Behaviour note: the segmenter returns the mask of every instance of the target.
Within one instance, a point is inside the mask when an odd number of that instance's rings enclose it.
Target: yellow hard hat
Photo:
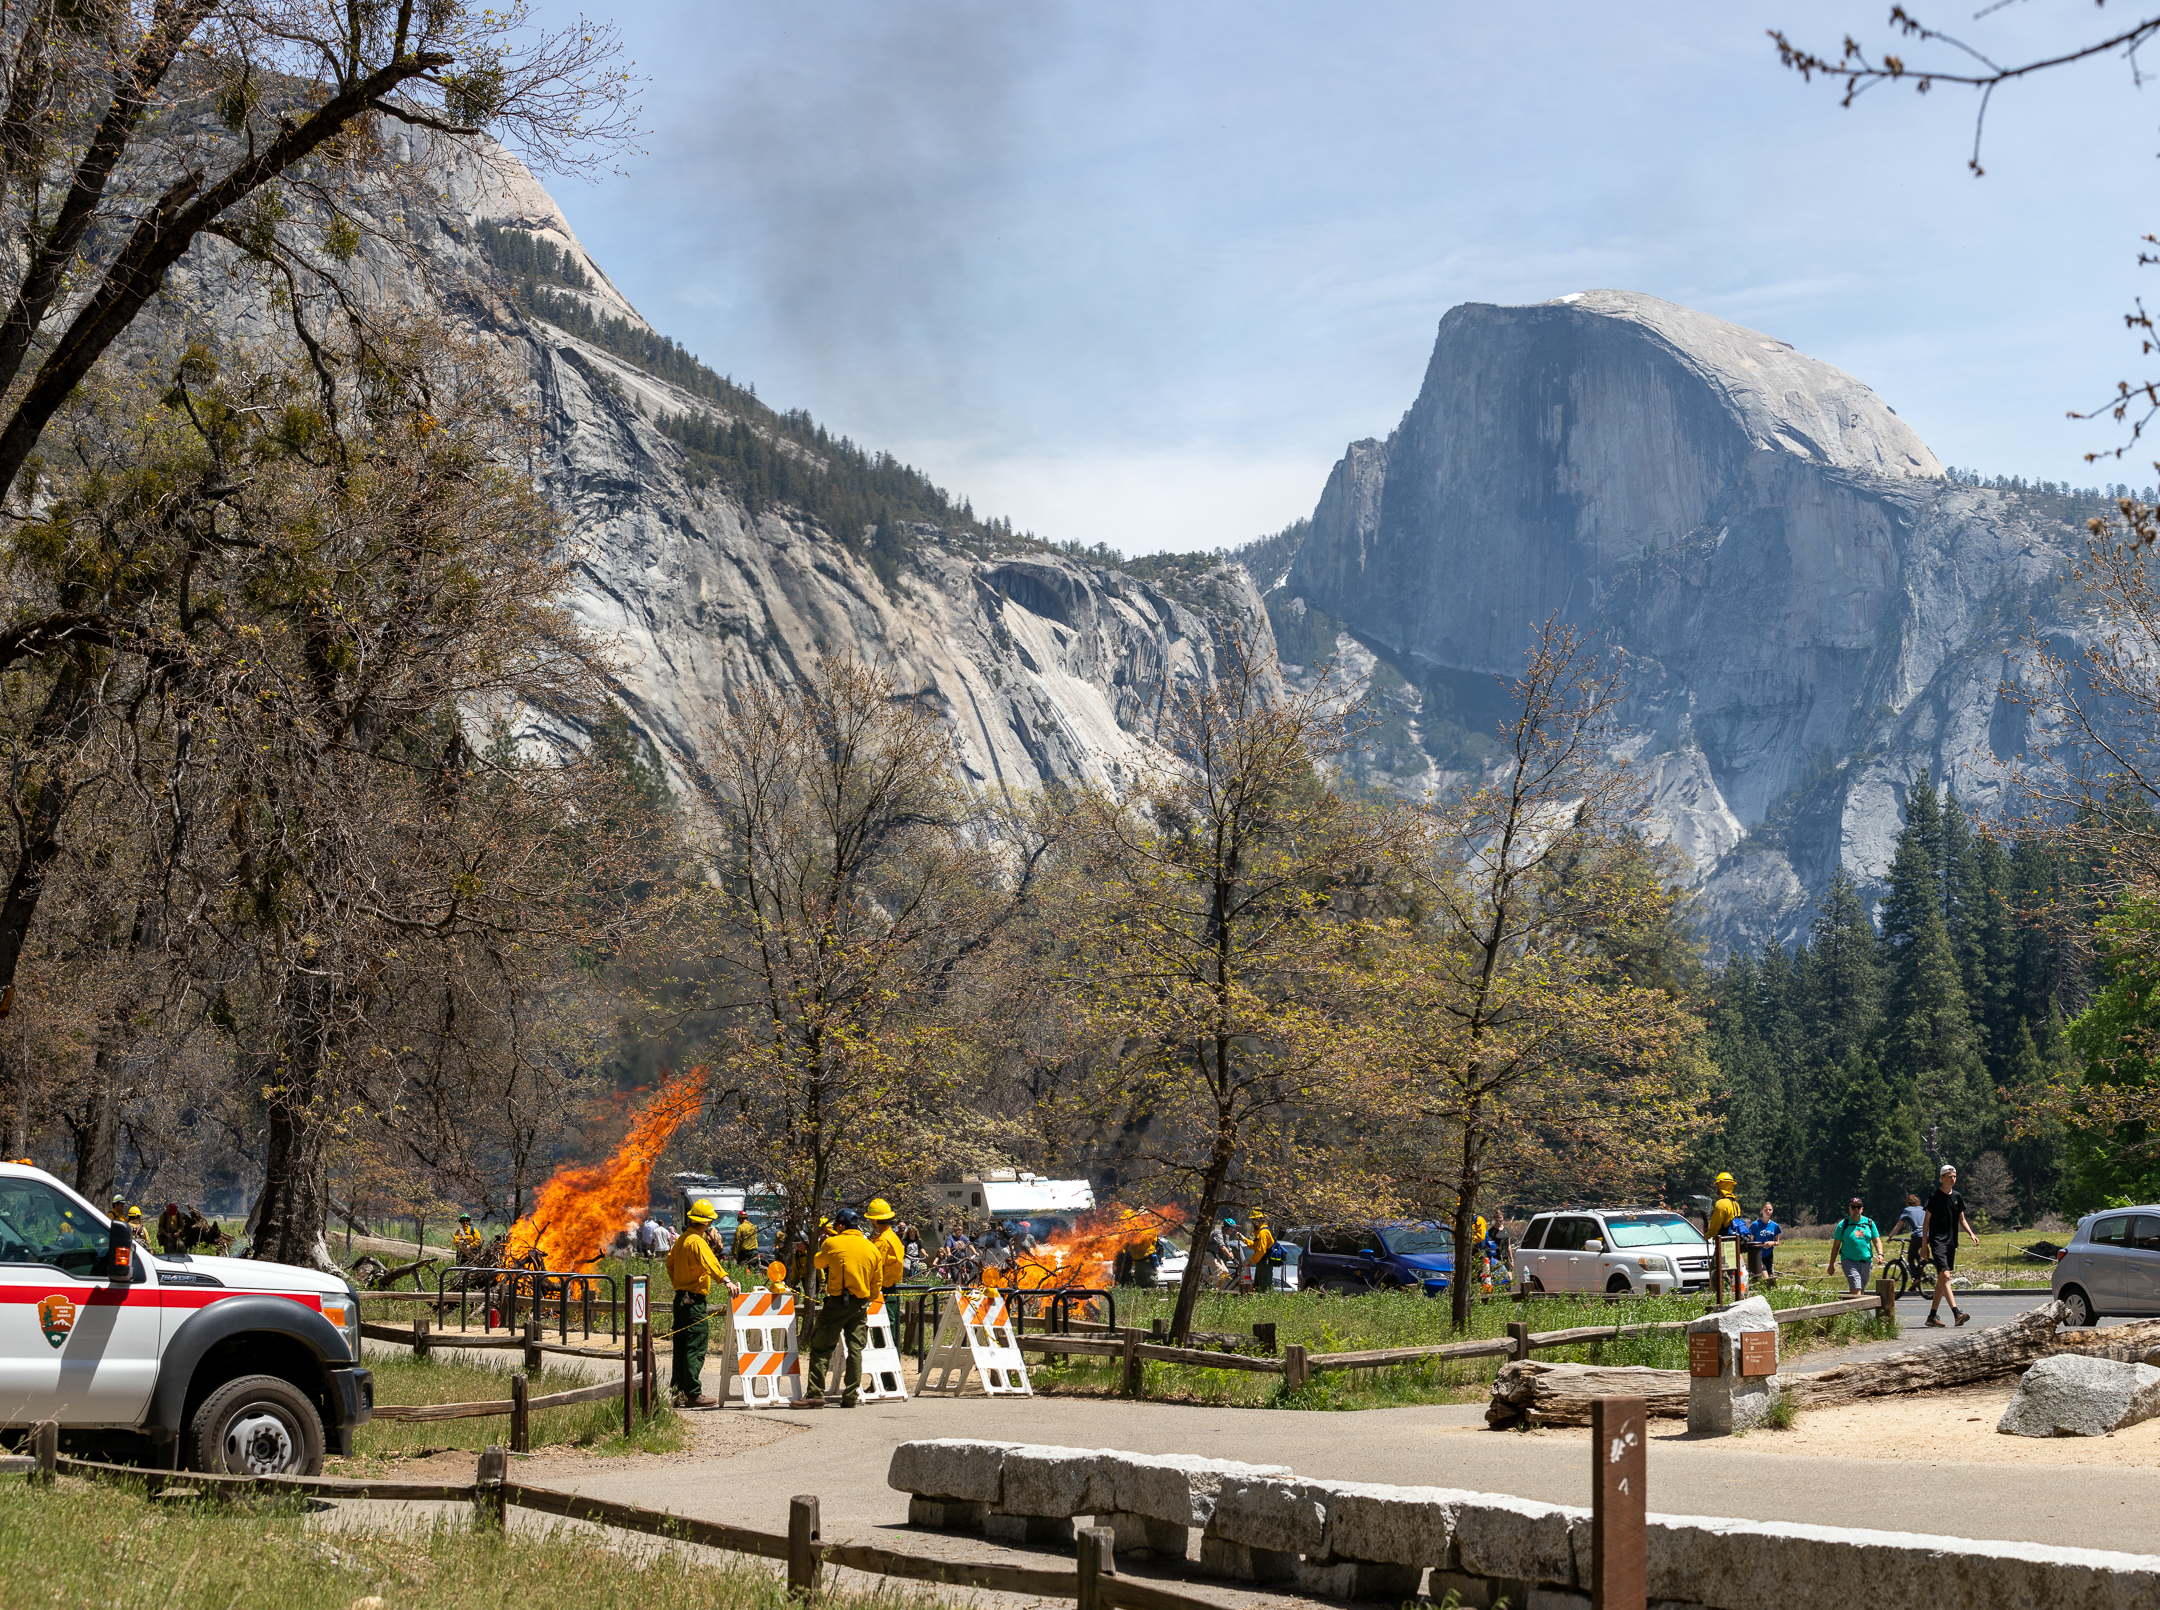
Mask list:
[[[881,1197],[872,1200],[864,1211],[864,1216],[874,1221],[885,1221],[893,1219],[896,1215],[886,1200]]]
[[[1721,1172],[1715,1178],[1714,1183],[1721,1187],[1729,1187],[1736,1184],[1734,1176],[1728,1172]]]
[[[138,1220],[142,1218],[142,1209],[138,1206],[131,1206],[128,1211],[128,1217],[132,1220]]]
[[[697,1224],[712,1223],[717,1216],[717,1211],[709,1201],[699,1200],[692,1203],[686,1215],[690,1223]]]

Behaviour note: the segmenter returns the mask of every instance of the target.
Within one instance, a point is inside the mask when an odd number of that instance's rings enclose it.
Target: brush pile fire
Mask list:
[[[1070,1234],[1050,1239],[1003,1271],[985,1270],[984,1283],[1026,1289],[1057,1287],[1109,1288],[1117,1281],[1121,1253],[1143,1256],[1160,1235],[1184,1230],[1186,1211],[1174,1206],[1128,1209],[1114,1206],[1084,1219]]]
[[[664,1084],[634,1117],[629,1133],[605,1162],[595,1166],[563,1166],[536,1193],[534,1211],[512,1227],[507,1255],[513,1261],[538,1248],[549,1270],[576,1271],[596,1263],[633,1214],[647,1200],[651,1173],[675,1132],[699,1113],[708,1072],[702,1065]]]

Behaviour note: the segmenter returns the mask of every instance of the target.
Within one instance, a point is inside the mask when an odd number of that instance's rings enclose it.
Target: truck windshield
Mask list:
[[[1605,1222],[1615,1249],[1670,1244],[1700,1244],[1702,1239],[1698,1229],[1679,1215],[1644,1215],[1624,1217],[1608,1217]]]

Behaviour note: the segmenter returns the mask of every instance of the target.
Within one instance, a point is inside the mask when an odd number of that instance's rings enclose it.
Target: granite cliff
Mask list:
[[[1997,803],[1998,766],[2027,744],[2023,711],[1999,696],[2029,632],[2074,644],[2084,633],[2062,579],[2093,506],[2064,495],[1978,489],[1948,477],[1916,433],[1864,384],[1774,338],[1640,294],[1592,290],[1529,307],[1463,305],[1444,316],[1421,392],[1391,437],[1353,443],[1330,476],[1284,586],[1269,598],[1275,616],[1338,623],[1341,644],[1392,664],[1406,720],[1425,724],[1425,744],[1397,772],[1450,760],[1429,733],[1487,730],[1497,712],[1492,677],[1517,671],[1532,623],[1555,613],[1597,633],[1625,664],[1630,756],[1645,769],[1658,827],[1691,859],[1717,946],[1804,934],[1815,902],[1840,864],[1871,886],[1886,870],[1905,792],[1924,767],[1983,812]]]
[[[498,152],[449,156],[430,204],[385,200],[361,257],[368,296],[380,307],[429,308],[495,345],[539,418],[546,445],[532,467],[581,559],[574,607],[594,631],[618,646],[618,700],[680,780],[694,761],[700,733],[735,689],[754,681],[792,681],[821,654],[848,652],[889,665],[903,687],[949,720],[968,779],[992,790],[1115,773],[1150,737],[1169,687],[1213,675],[1227,633],[1272,652],[1267,616],[1242,569],[1218,562],[1156,564],[1146,575],[1087,562],[986,520],[886,457],[825,436],[804,415],[779,413],[699,363],[648,324],[586,250],[553,198],[517,160]],[[207,241],[171,277],[180,300],[232,337],[277,340],[279,322],[236,286],[229,249]],[[849,497],[822,496],[843,475],[856,485]]]

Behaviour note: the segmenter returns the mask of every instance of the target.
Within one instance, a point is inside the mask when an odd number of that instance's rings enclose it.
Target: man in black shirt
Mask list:
[[[1939,1171],[1937,1189],[1926,1204],[1924,1233],[1936,1267],[1936,1286],[1926,1325],[1937,1328],[1944,1328],[1938,1313],[1940,1304],[1948,1299],[1957,1326],[1962,1326],[1972,1317],[1956,1305],[1950,1283],[1960,1231],[1978,1241],[1966,1217],[1964,1200],[1957,1190],[1957,1170],[1946,1162]]]

